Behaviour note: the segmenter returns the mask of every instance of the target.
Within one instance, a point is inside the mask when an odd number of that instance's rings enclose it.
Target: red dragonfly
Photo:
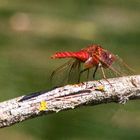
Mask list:
[[[77,81],[79,84],[80,80],[81,74],[87,71],[87,80],[89,77],[89,70],[93,68],[94,68],[93,74],[93,78],[94,80],[97,70],[99,69],[101,70],[103,78],[106,79],[106,77],[105,70],[108,69],[113,72],[116,76],[120,76],[127,75],[126,71],[131,71],[131,68],[127,67],[129,66],[123,62],[120,58],[109,51],[103,48],[99,45],[94,44],[87,47],[76,52],[67,52],[69,51],[63,52],[57,52],[53,55],[51,57],[52,59],[69,58],[74,58],[63,65],[59,67],[54,71],[53,71],[51,75],[51,79],[59,72],[68,67],[69,67],[68,77],[67,78],[69,83],[69,80],[71,76],[72,71],[76,71],[75,69],[78,69],[78,76]],[[119,62],[116,66],[114,65],[113,64],[117,62]],[[83,68],[81,71],[81,64],[83,64]],[[125,73],[122,69],[126,69]],[[74,72],[73,72],[74,76],[76,76]],[[121,67],[122,65],[123,67],[123,68]]]

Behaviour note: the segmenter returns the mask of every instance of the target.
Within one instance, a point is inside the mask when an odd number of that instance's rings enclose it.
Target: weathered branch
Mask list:
[[[106,80],[94,81],[89,81],[89,82],[72,85],[67,85],[63,87],[55,88],[49,91],[37,93],[35,93],[32,95],[23,96],[13,99],[0,103],[0,127],[3,128],[1,127],[11,126],[11,125],[28,119],[31,118],[51,113],[65,110],[69,109],[73,109],[82,105],[87,105],[91,104],[94,105],[103,103],[114,102],[125,103],[127,100],[132,99],[139,99],[140,97],[140,75],[135,75],[137,76],[130,76],[126,77],[114,78]]]

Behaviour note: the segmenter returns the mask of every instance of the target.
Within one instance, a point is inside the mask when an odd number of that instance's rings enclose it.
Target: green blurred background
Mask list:
[[[2,101],[32,92],[43,90],[50,87],[49,78],[50,74],[54,69],[66,60],[50,60],[50,56],[57,51],[62,51],[66,50],[73,51],[79,50],[89,44],[94,43],[100,44],[110,50],[124,59],[136,72],[138,74],[140,70],[139,64],[140,54],[140,20],[139,16],[140,8],[140,0],[67,0],[20,0],[0,0],[0,80],[0,101]],[[129,101],[125,106],[113,103],[109,104],[104,104],[96,106],[84,107],[77,109],[41,117],[30,120],[0,130],[0,139],[3,140],[26,140],[57,140],[93,140],[123,140],[140,139],[140,105],[138,100],[136,101]]]

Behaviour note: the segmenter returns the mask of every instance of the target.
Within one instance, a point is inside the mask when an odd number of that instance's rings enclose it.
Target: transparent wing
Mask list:
[[[68,83],[72,83],[70,84],[77,82],[78,82],[79,76],[81,69],[81,61],[77,60],[75,60],[72,64],[72,66],[71,64],[69,69],[68,76]]]
[[[113,68],[115,69],[123,76],[131,75],[135,73],[135,71],[129,66],[127,66],[129,65],[125,63],[120,57],[116,55],[116,60],[112,65]]]
[[[108,64],[108,68],[104,68],[105,73],[107,78],[121,76],[125,76],[134,74],[134,70],[127,65],[120,57],[116,56],[116,59],[113,63],[113,64],[109,66]],[[102,60],[98,57],[98,59],[99,59],[101,63],[105,63],[107,66],[107,63]]]
[[[78,80],[79,75],[81,68],[81,61],[73,59],[70,60],[62,65],[52,72],[51,77],[51,82],[53,86],[63,86],[61,85],[76,83]]]

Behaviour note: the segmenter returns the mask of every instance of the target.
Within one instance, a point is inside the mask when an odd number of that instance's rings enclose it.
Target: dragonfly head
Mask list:
[[[116,60],[116,56],[113,54],[107,51],[103,51],[101,54],[101,62],[103,65],[103,67],[107,68],[111,66],[114,61]]]

